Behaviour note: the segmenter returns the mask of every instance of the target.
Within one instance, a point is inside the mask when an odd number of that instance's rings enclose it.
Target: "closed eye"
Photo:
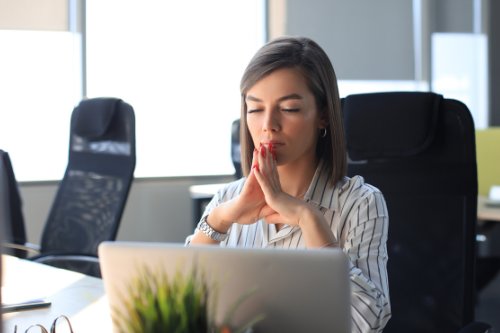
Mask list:
[[[297,109],[282,109],[282,111],[289,112],[299,112],[300,109],[296,108]]]
[[[252,113],[256,112],[263,111],[263,109],[250,109],[252,110],[248,110],[247,113]]]

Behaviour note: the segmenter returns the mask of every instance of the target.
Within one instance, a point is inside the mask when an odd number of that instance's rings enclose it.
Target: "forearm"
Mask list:
[[[336,241],[332,231],[323,215],[319,211],[315,211],[309,207],[305,206],[301,210],[299,225],[302,231],[306,247],[309,249],[320,248],[328,244]],[[338,247],[338,243],[334,243],[326,246],[327,247]]]
[[[383,329],[391,317],[391,309],[387,287],[382,288],[386,293],[382,292],[375,284],[377,279],[371,280],[364,276],[361,270],[355,267],[351,264],[350,274],[351,292],[351,308],[352,318],[357,328],[359,328],[358,332],[374,332],[373,328],[377,328],[377,332]]]
[[[220,216],[221,210],[225,208],[221,205],[214,208],[210,213],[207,218],[207,223],[216,231],[224,234],[228,232],[232,224],[233,223],[228,223],[223,220]],[[220,244],[220,241],[216,241],[207,236],[205,233],[199,230],[192,239],[189,245],[216,245]]]

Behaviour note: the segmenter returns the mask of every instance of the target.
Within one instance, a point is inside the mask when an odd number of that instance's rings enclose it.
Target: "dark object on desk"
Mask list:
[[[22,211],[22,203],[17,182],[13,170],[10,158],[7,152],[0,150],[0,224],[2,228],[2,239],[5,244],[1,252],[23,258],[28,254],[23,250],[16,249],[17,246],[23,246],[27,241],[25,229],[24,218]]]
[[[463,329],[468,332],[485,332],[490,326],[474,322],[474,288],[477,199],[477,178],[474,125],[470,112],[463,103],[431,93],[404,92],[351,95],[342,100],[347,145],[349,157],[348,176],[361,175],[370,184],[380,189],[386,199],[390,223],[388,241],[388,270],[392,317],[384,331],[388,333],[395,332],[458,332]]]
[[[16,304],[2,305],[2,312],[4,313],[22,310],[38,309],[39,308],[47,307],[51,306],[51,301],[45,300],[46,301],[32,302],[22,303]]]
[[[485,205],[486,207],[495,208],[500,208],[500,202],[486,202]]]
[[[103,241],[115,239],[133,178],[136,160],[135,133],[135,118],[133,108],[122,100],[113,98],[97,98],[82,101],[74,110],[71,119],[69,158],[67,169],[60,184],[42,235],[40,255],[27,259],[100,277],[100,272],[97,254],[97,247]]]

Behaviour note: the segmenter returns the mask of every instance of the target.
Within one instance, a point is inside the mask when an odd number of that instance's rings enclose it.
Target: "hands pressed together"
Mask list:
[[[286,193],[282,190],[277,167],[276,154],[271,143],[262,145],[254,150],[253,155],[252,169],[248,176],[240,195],[215,207],[208,216],[207,222],[212,228],[220,233],[227,233],[233,223],[245,225],[253,224],[264,218],[266,223],[282,225],[297,226],[301,228],[307,248],[317,248],[332,244],[336,240],[322,213],[318,209],[297,198]],[[208,244],[217,243],[199,232],[191,242],[193,244]]]
[[[219,213],[223,225],[219,227],[221,232],[225,232],[230,226],[234,222],[245,225],[254,223],[265,217],[265,223],[276,224],[285,224],[291,226],[300,226],[301,222],[311,214],[311,210],[301,198],[294,197],[286,193],[282,190],[277,167],[276,154],[271,143],[268,144],[260,144],[260,147],[255,149],[253,153],[253,158],[252,169],[239,196],[221,205]]]
[[[276,155],[271,142],[267,145],[262,145],[254,150],[252,170],[246,183],[254,183],[258,184],[258,190],[261,194],[264,200],[263,213],[260,218],[265,217],[266,222],[272,224],[285,224],[291,226],[299,226],[308,208],[300,197],[296,198],[286,193],[282,190],[277,167]],[[243,196],[243,191],[240,196]]]

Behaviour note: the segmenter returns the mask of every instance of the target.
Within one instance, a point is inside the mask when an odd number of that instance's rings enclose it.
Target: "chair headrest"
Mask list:
[[[351,159],[356,160],[381,157],[412,156],[426,149],[432,141],[435,133],[440,102],[444,97],[433,93],[411,92],[392,92],[390,93],[381,93],[350,95],[343,99],[343,113],[347,147]]]
[[[96,138],[101,137],[105,133],[118,106],[120,99],[112,98],[94,98],[81,101],[79,105],[74,109],[73,113],[72,130],[79,136],[89,138]]]

